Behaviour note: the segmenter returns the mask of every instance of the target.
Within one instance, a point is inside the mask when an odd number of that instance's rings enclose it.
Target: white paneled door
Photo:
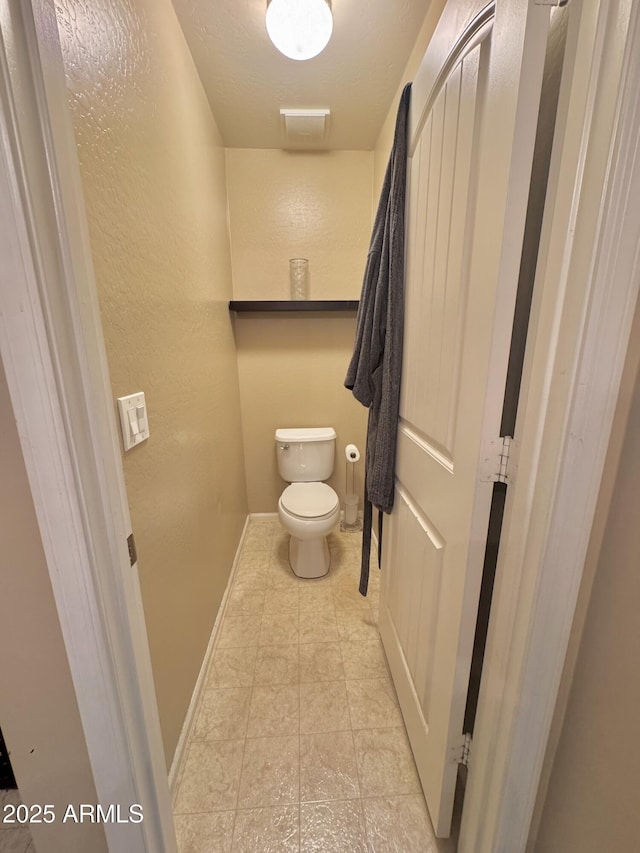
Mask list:
[[[524,0],[500,0],[488,6],[467,0],[450,0],[416,77],[412,94],[407,212],[407,261],[404,358],[394,511],[385,525],[380,628],[434,827],[439,837],[449,835],[457,770],[463,742],[463,721],[491,499],[500,445],[500,423],[549,12]]]

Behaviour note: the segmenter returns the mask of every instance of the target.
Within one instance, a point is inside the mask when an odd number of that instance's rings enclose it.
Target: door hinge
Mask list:
[[[488,443],[483,458],[480,478],[484,482],[492,482],[509,483],[513,481],[516,469],[515,452],[518,446],[511,436],[504,436]]]
[[[137,561],[137,554],[135,542],[133,532],[128,536],[127,541],[128,550],[130,561],[130,565],[133,566]]]
[[[542,6],[557,7],[563,7],[569,4],[569,0],[534,0],[534,5]]]
[[[462,765],[468,768],[469,766],[471,744],[472,742],[472,737],[470,733],[463,733],[459,742],[453,749],[453,759],[454,763]]]
[[[502,446],[498,448],[498,465],[495,480],[496,482],[507,483],[509,479],[510,470],[509,469],[511,450],[512,437],[508,436],[502,436]]]

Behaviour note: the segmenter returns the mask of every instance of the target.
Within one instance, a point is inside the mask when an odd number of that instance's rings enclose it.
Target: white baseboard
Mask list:
[[[196,711],[204,685],[207,671],[215,648],[222,621],[237,568],[239,557],[246,535],[249,523],[252,519],[261,520],[271,520],[278,519],[278,512],[274,513],[250,513],[247,517],[239,542],[230,573],[229,578],[213,628],[202,664],[187,711],[168,776],[169,786],[172,798],[175,798],[182,773],[189,737],[193,726]],[[358,512],[358,518],[362,522],[362,512]],[[345,515],[341,511],[341,518]]]
[[[249,514],[246,519],[233,562],[228,581],[212,631],[202,664],[185,718],[168,775],[169,787],[172,799],[174,801],[182,774],[188,741],[194,722],[195,714],[205,681],[206,674],[213,654],[227,603],[230,591],[235,575],[239,558],[250,520],[255,515]]]

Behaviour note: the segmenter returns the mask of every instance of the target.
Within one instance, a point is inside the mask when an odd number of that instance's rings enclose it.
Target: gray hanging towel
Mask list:
[[[344,384],[364,406],[369,408],[365,465],[365,498],[360,592],[366,596],[368,585],[372,515],[372,505],[381,512],[390,513],[393,507],[395,484],[395,463],[402,361],[404,312],[404,222],[408,144],[407,134],[411,83],[402,92],[396,122],[394,138],[374,224],[358,311],[354,350]]]

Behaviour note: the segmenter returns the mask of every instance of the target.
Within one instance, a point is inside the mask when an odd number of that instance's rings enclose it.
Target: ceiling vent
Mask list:
[[[323,148],[328,134],[328,126],[330,113],[330,109],[281,109],[280,112],[284,142],[283,147],[289,149],[314,148]]]

